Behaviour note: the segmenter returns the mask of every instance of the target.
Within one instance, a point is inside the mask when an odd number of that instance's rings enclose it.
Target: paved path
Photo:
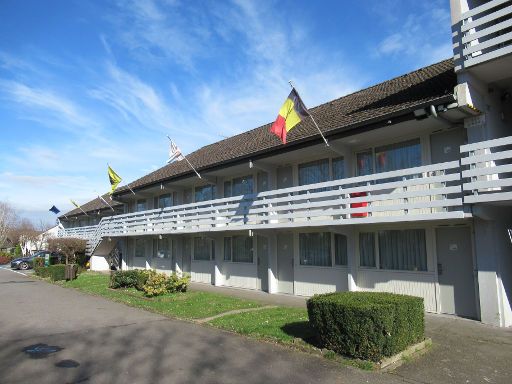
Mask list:
[[[0,269],[0,383],[234,383],[451,383],[512,383],[512,331],[483,326],[475,322],[432,316],[427,317],[427,331],[435,343],[433,350],[423,357],[407,364],[388,374],[367,372],[333,363],[325,359],[289,350],[276,345],[256,341],[205,326],[174,320],[72,290],[63,288]],[[53,352],[49,353],[48,347],[54,347]]]
[[[292,351],[276,345],[259,342],[212,328],[170,319],[103,299],[53,285],[0,269],[0,383],[152,383],[402,383],[401,378],[361,371],[355,368],[341,366],[322,358]],[[43,353],[48,346],[58,350],[48,354]]]

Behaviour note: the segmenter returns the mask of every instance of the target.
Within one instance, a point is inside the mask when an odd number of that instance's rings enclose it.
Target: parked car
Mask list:
[[[61,263],[65,260],[64,256],[54,252],[44,251],[45,250],[37,252],[32,255],[14,259],[11,262],[11,268],[14,269],[27,270],[33,267],[34,259],[39,257],[44,258],[48,254],[50,254],[50,264],[56,264]]]

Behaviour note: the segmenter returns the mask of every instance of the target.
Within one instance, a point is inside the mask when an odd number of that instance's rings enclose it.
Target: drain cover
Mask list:
[[[47,357],[50,354],[61,351],[64,348],[62,348],[58,346],[52,346],[45,344],[36,344],[24,348],[23,351],[31,357],[36,359],[43,358]]]

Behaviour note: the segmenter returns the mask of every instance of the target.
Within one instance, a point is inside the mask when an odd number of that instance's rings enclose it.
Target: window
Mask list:
[[[233,196],[232,191],[232,186],[231,181],[228,181],[224,182],[224,197],[231,197]]]
[[[360,262],[360,266],[367,267],[376,267],[375,256],[375,238],[373,232],[369,232],[365,233],[359,233],[359,244]]]
[[[224,237],[224,261],[240,262],[249,263],[253,263],[253,237],[247,236],[235,236],[231,237]]]
[[[419,139],[409,141],[375,148],[376,170],[378,172],[384,172],[416,167],[421,165],[421,148]]]
[[[257,192],[261,192],[266,191],[269,189],[268,184],[268,173],[266,172],[259,172],[257,175]]]
[[[207,186],[196,187],[195,190],[195,202],[199,202],[211,200],[215,199],[216,193],[216,186],[214,185],[205,185]]]
[[[427,271],[427,265],[426,242],[425,230],[421,229],[411,229],[409,230],[386,230],[378,232],[379,255],[380,265],[381,269],[403,270],[416,271]]]
[[[227,261],[231,261],[232,257],[231,238],[232,237],[225,237],[224,240],[224,260]]]
[[[357,164],[357,175],[360,176],[368,175],[373,173],[373,154],[372,150],[368,150],[368,151],[361,152],[356,154],[357,160],[356,158]]]
[[[192,190],[190,189],[185,189],[183,192],[183,203],[186,204],[192,203]]]
[[[211,239],[199,238],[201,237],[194,237],[194,260],[210,260],[212,259],[214,243]]]
[[[304,185],[316,183],[324,182],[329,180],[329,159],[325,159],[321,160],[304,163],[299,165],[299,185]]]
[[[169,258],[171,253],[171,243],[170,239],[166,238],[161,238],[163,239],[157,239],[156,256],[158,258]]]
[[[332,266],[331,245],[331,237],[329,232],[325,232],[321,233],[300,233],[299,236],[300,260],[300,265],[321,266]]]
[[[144,239],[135,239],[135,257],[145,257],[145,243],[146,243]]]
[[[233,236],[232,241],[232,262],[240,262],[253,263],[253,237],[247,236]]]
[[[146,200],[144,199],[140,199],[142,200],[137,200],[136,205],[136,212],[146,211]]]
[[[173,204],[172,194],[165,194],[158,197],[157,207],[160,208],[164,208],[171,207]]]
[[[335,265],[347,266],[347,254],[348,253],[347,248],[347,238],[345,235],[339,234],[335,234],[334,237],[335,259]]]
[[[252,194],[254,191],[254,186],[253,177],[250,175],[242,177],[235,178],[231,181],[226,181],[224,184],[224,197],[238,196],[243,195]]]
[[[418,139],[377,147],[373,150],[371,149],[363,152],[357,153],[357,175],[362,176],[371,174],[374,172],[379,173],[421,166],[421,145],[419,137]]]
[[[345,166],[344,159],[343,157],[340,157],[332,159],[332,176],[333,180],[337,180],[342,179],[345,177]]]

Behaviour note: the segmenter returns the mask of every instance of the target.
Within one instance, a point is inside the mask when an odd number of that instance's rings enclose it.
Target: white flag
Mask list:
[[[184,157],[179,148],[171,139],[169,153],[169,158],[166,163],[170,163],[175,160],[180,161],[184,159]]]

